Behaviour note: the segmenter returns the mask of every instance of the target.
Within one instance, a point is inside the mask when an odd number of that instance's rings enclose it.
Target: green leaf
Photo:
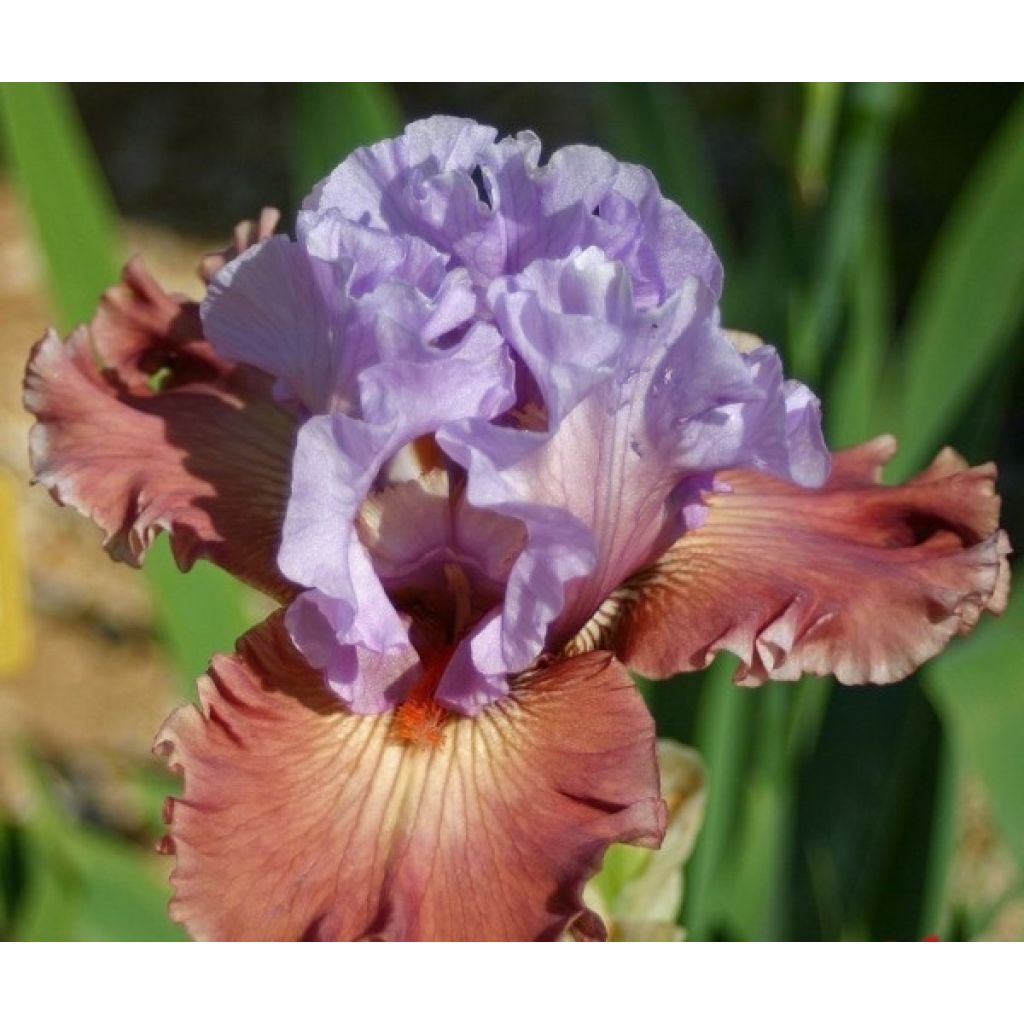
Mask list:
[[[1024,802],[1021,798],[1021,784],[1024,777],[1024,592],[1019,587],[1006,613],[1001,619],[985,618],[971,637],[959,641],[928,669],[927,690],[950,733],[954,745],[966,769],[978,775],[985,788],[998,830],[1024,873]]]
[[[0,100],[7,153],[20,193],[29,211],[47,267],[62,326],[65,330],[90,318],[101,293],[118,278],[118,245],[111,199],[66,88],[52,83],[3,84],[0,88]]]
[[[810,82],[804,84],[804,113],[797,144],[795,163],[796,177],[801,196],[805,203],[814,204],[826,194],[827,172],[836,136],[842,99],[843,85],[839,83]]]
[[[905,335],[902,379],[904,386],[899,408],[902,448],[892,466],[897,478],[921,465],[952,427],[987,374],[993,371],[1019,326],[1024,308],[1024,247],[1021,243],[1021,211],[1024,207],[1024,95],[1009,114],[957,202],[940,235],[913,300]]]
[[[860,245],[860,239],[870,211],[875,205],[892,126],[900,104],[899,86],[892,83],[870,83],[857,86],[851,92],[851,125],[842,144],[814,274],[809,290],[796,308],[790,339],[790,369],[794,376],[813,382],[817,380],[843,310],[843,285],[850,262]]]
[[[357,148],[397,134],[403,129],[402,114],[393,91],[388,85],[373,83],[303,83],[295,86],[296,98],[296,127],[294,145],[294,170],[296,199],[301,200],[315,183],[325,176],[350,153]]]
[[[800,768],[793,851],[786,908],[794,935],[801,939],[919,939],[922,935],[929,881],[926,859],[932,846],[938,788],[936,782],[942,738],[936,718],[917,685],[911,682],[889,687],[834,687],[816,745]]]
[[[170,891],[165,878],[171,866],[169,861],[103,834],[80,827],[67,837],[66,850],[79,879],[81,901],[73,933],[74,938],[81,941],[181,941],[187,938],[183,929],[169,920],[167,910]]]
[[[961,794],[962,758],[945,736],[939,755],[934,804],[930,826],[930,840],[923,859],[924,887],[921,926],[922,935],[947,935],[952,922],[950,880],[959,837],[958,816]]]
[[[55,797],[53,783],[44,765],[26,751],[21,759],[32,788],[31,815],[22,830],[27,851],[28,879],[13,933],[19,940],[160,941],[185,939],[185,932],[167,918],[166,906],[170,893],[166,877],[171,863],[152,852],[74,819]]]
[[[720,886],[729,895],[723,915],[735,933],[749,940],[771,940],[785,937],[780,933],[786,893],[786,868],[791,836],[794,799],[795,767],[788,744],[792,703],[796,695],[791,685],[775,683],[750,694],[746,699],[754,704],[753,761],[747,770],[738,826],[728,849]]]
[[[683,913],[683,921],[689,937],[695,940],[707,939],[720,919],[716,903],[719,896],[729,897],[719,890],[742,791],[743,768],[746,758],[746,735],[752,709],[752,693],[735,685],[732,681],[737,662],[733,656],[720,654],[705,675],[695,734],[695,746],[707,767],[707,801],[704,822],[690,866]]]
[[[69,866],[60,858],[47,838],[39,835],[31,827],[22,829],[29,864],[23,892],[11,930],[11,937],[16,941],[69,941],[73,936],[80,905],[80,897],[75,878]]]
[[[233,651],[236,640],[270,611],[258,594],[250,591],[216,566],[200,559],[186,575],[180,571],[174,561],[166,535],[161,535],[147,555],[145,571],[152,588],[158,633],[176,668],[183,695],[192,696],[195,678],[204,672],[213,653]]]
[[[891,330],[890,310],[891,306],[888,244],[881,213],[876,211],[869,219],[868,224],[859,241],[858,250],[849,268],[850,317],[847,335],[838,355],[836,370],[831,379],[825,422],[831,447],[844,447],[868,440],[878,432],[878,402]]]
[[[14,934],[22,941],[180,941],[187,937],[182,929],[169,920],[166,906],[171,893],[166,878],[171,863],[126,841],[93,830],[60,813],[43,820],[33,820],[25,829],[31,861],[28,891]]]
[[[112,203],[66,87],[54,84],[4,84],[0,93],[5,139],[18,186],[36,231],[49,274],[51,288],[65,328],[90,319],[102,292],[117,280],[120,248],[115,229]],[[233,649],[235,639],[254,621],[254,612],[247,607],[246,589],[209,564],[199,563],[186,578],[174,567],[165,539],[160,539],[147,559],[146,574],[153,590],[160,629],[187,691],[214,651]]]

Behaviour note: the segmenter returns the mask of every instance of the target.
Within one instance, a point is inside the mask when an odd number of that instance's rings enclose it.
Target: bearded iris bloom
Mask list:
[[[201,305],[165,293],[138,261],[65,344],[51,331],[33,350],[25,383],[35,475],[58,499],[95,519],[113,557],[138,565],[157,532],[166,530],[181,568],[205,557],[281,601],[282,608],[240,640],[235,655],[218,657],[199,684],[200,706],[179,709],[163,727],[156,746],[184,776],[184,796],[169,802],[166,850],[177,856],[172,914],[200,939],[543,939],[604,936],[582,893],[612,842],[657,846],[665,829],[652,722],[626,669],[658,679],[705,666],[723,649],[739,655],[743,682],[832,673],[847,683],[899,680],[1007,600],[1008,568],[992,466],[970,468],[949,449],[904,486],[882,486],[879,473],[895,447],[887,436],[831,456],[821,436],[819,402],[804,385],[784,378],[776,350],[719,324],[723,270],[705,234],[662,195],[650,173],[588,146],[565,147],[543,164],[532,133],[496,141],[493,129],[443,116],[411,125],[402,136],[356,152],[314,189],[297,217],[295,238],[275,233],[272,213],[239,228],[233,248],[203,264],[207,293]]]

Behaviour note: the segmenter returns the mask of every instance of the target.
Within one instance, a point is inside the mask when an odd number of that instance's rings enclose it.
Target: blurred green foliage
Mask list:
[[[957,440],[971,457],[988,457],[1009,422],[1015,392],[1005,368],[1018,366],[1024,297],[1024,97],[1018,97],[970,164],[951,209],[907,282],[905,241],[895,244],[892,184],[894,139],[931,129],[917,124],[920,90],[899,84],[752,88],[743,129],[760,147],[757,179],[726,188],[714,150],[716,124],[692,106],[690,91],[672,86],[611,85],[588,91],[598,143],[653,168],[664,190],[708,230],[727,268],[725,311],[729,323],[780,341],[790,369],[825,396],[829,441],[847,445],[891,429],[902,439],[894,479],[916,470],[946,440]],[[970,937],[998,907],[967,917],[950,888],[959,796],[966,777],[980,779],[999,833],[1024,871],[1024,603],[1017,599],[1004,619],[989,621],[902,687],[844,689],[822,679],[745,691],[730,685],[732,665],[723,657],[698,678],[645,688],[662,733],[696,745],[708,765],[708,813],[688,875],[683,920],[692,938],[785,939],[915,939],[939,930],[944,937]],[[179,934],[163,917],[164,887],[133,843],[85,824],[52,798],[45,771],[26,753],[39,789],[39,814],[29,823],[0,827],[0,931],[17,938],[166,938]],[[4,86],[2,100],[5,151],[35,226],[65,328],[88,317],[100,292],[114,281],[121,256],[109,196],[66,90],[59,86]],[[321,84],[293,87],[289,168],[294,199],[356,146],[394,133],[402,119],[396,92],[385,86]],[[147,566],[169,652],[188,685],[213,651],[227,649],[252,617],[236,584],[206,565],[180,577],[162,544]],[[452,88],[453,105],[466,105],[466,92]]]

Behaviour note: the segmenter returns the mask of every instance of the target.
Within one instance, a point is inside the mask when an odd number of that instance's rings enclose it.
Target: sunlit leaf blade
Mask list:
[[[303,83],[295,86],[296,111],[294,157],[295,197],[299,200],[322,178],[356,148],[398,134],[402,127],[402,116],[397,100],[390,86],[377,83]]]
[[[1024,310],[1024,247],[1022,243],[1021,212],[1024,207],[1024,96],[1008,114],[990,148],[971,177],[942,230],[913,301],[903,345],[903,389],[899,409],[904,444],[893,467],[897,477],[923,463],[960,416],[986,375],[996,368],[1006,346],[1018,330]]]
[[[951,875],[956,855],[959,832],[959,814],[962,792],[963,758],[948,738],[948,728],[939,755],[935,795],[928,846],[923,858],[924,888],[920,930],[923,935],[949,935],[952,920]]]
[[[67,941],[73,937],[80,905],[80,898],[75,879],[68,865],[62,862],[47,837],[40,836],[32,828],[23,828],[19,830],[24,846],[27,867],[10,927],[10,937],[16,941]]]
[[[1024,597],[1024,592],[1019,588],[1003,618],[983,620],[973,636],[958,643],[929,669],[927,689],[967,766],[979,776],[987,794],[995,821],[1002,837],[1024,872],[1024,800],[1020,797],[1024,773]]]
[[[171,864],[158,855],[134,847],[84,827],[67,836],[67,852],[78,875],[82,896],[73,938],[84,941],[179,941],[187,938],[183,929],[169,920],[167,912],[168,892],[164,877]]]
[[[746,759],[746,729],[752,709],[751,693],[733,684],[731,679],[736,667],[735,657],[720,654],[707,672],[695,732],[695,745],[706,766],[708,785],[704,823],[691,862],[684,901],[683,922],[690,939],[699,940],[710,938],[717,920],[716,896],[728,899],[728,894],[720,889],[730,836],[734,827],[743,784],[742,770]],[[677,681],[674,685],[687,685],[682,681]]]
[[[859,241],[859,247],[849,269],[849,327],[829,386],[825,423],[830,446],[838,448],[860,443],[874,436],[879,431],[877,406],[891,329],[890,310],[889,252],[881,214],[876,210]]]
[[[14,176],[29,213],[48,268],[53,293],[63,330],[89,318],[102,291],[117,279],[119,247],[114,225],[113,208],[98,167],[68,93],[65,87],[50,83],[4,84],[0,88],[5,146]]]
[[[204,671],[212,653],[233,651],[235,641],[270,610],[263,607],[260,596],[250,591],[216,566],[200,560],[184,575],[174,562],[166,536],[160,536],[147,556],[145,571],[151,584],[158,629],[163,643],[177,669],[184,693],[190,697],[194,691],[193,680]]]
[[[52,290],[64,329],[90,319],[102,292],[118,278],[120,247],[115,228],[113,206],[68,93],[65,87],[48,83],[3,85],[1,95],[6,147],[18,185],[40,243]],[[189,577],[181,578],[162,540],[150,555],[146,572],[153,587],[161,630],[187,687],[214,650],[232,650],[235,638],[254,620],[245,607],[244,588],[211,566],[199,564]]]
[[[34,823],[26,829],[30,865],[27,889],[12,934],[21,941],[79,940],[84,941],[169,941],[186,939],[184,931],[167,918],[168,892],[157,856],[63,818],[57,826],[60,834],[55,834],[52,827],[42,830]]]
[[[753,706],[755,724],[750,738],[753,756],[745,774],[739,820],[725,857],[718,885],[730,895],[723,915],[732,934],[750,940],[768,940],[780,937],[786,900],[786,867],[790,851],[795,794],[794,762],[788,740],[788,722],[795,694],[791,685],[774,684],[744,696]]]
[[[827,170],[836,137],[843,87],[842,83],[812,82],[804,84],[804,112],[796,149],[795,172],[801,197],[805,203],[814,204],[825,195]]]
[[[876,202],[880,176],[900,98],[899,86],[892,83],[870,83],[857,86],[850,93],[850,127],[840,148],[835,179],[830,190],[830,200],[812,282],[805,296],[796,308],[789,346],[790,369],[794,376],[813,382],[818,378],[839,321],[843,306],[843,284],[851,260],[858,249],[869,211]]]

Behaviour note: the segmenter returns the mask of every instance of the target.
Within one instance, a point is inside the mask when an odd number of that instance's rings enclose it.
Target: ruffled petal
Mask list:
[[[321,670],[328,687],[350,710],[358,714],[377,714],[392,709],[409,695],[423,669],[420,657],[409,641],[404,622],[389,604],[374,608],[372,603],[386,600],[367,562],[356,553],[351,576],[357,585],[362,584],[360,595],[361,622],[355,627],[352,600],[335,598],[315,590],[303,592],[286,608],[285,619],[288,633],[299,647],[304,659],[312,668]],[[394,628],[395,636],[380,638],[381,626]]]
[[[486,237],[489,244],[468,246],[463,242],[454,249],[457,256],[487,280],[525,270],[534,260],[565,255],[586,244],[586,230],[593,211],[612,187],[618,164],[610,155],[592,146],[569,146],[555,152],[546,166],[540,166],[541,141],[533,132],[524,132],[484,148],[480,158],[480,169],[491,210]]]
[[[290,646],[278,616],[245,637],[236,656],[218,658],[200,685],[201,709],[186,707],[168,719],[156,747],[184,777],[184,795],[169,802],[167,851],[177,853],[171,914],[199,939],[244,940],[506,940],[555,939],[568,928],[590,937],[603,937],[603,925],[582,903],[582,889],[613,841],[656,846],[664,831],[665,809],[659,795],[652,722],[626,673],[607,654],[593,654],[559,664],[517,686],[512,696],[475,719],[449,718],[439,745],[413,745],[396,737],[392,715],[356,716],[340,707]]]
[[[662,197],[654,175],[643,166],[620,164],[613,186],[602,199],[594,217],[590,218],[585,244],[598,245],[612,258],[621,261],[629,270],[638,304],[645,307],[660,305],[690,277],[697,277],[716,298],[720,297],[723,283],[723,269],[708,237],[676,204]]]
[[[744,446],[750,453],[749,463],[753,468],[792,480],[804,486],[818,487],[828,478],[830,458],[822,431],[820,402],[810,389],[798,381],[784,379],[782,363],[777,351],[771,346],[759,342],[751,350],[741,354],[752,381],[762,392],[762,401],[748,404],[743,418]]]
[[[202,337],[195,305],[165,294],[137,260],[125,269],[124,284],[106,294],[91,328],[79,328],[64,344],[52,330],[34,348],[28,365],[24,397],[27,409],[38,418],[29,442],[34,476],[60,501],[91,517],[105,532],[107,549],[114,558],[139,566],[156,533],[167,529],[176,560],[184,570],[202,556],[270,594],[287,599],[296,589],[277,571],[276,556],[287,497],[296,423],[270,399],[270,379],[258,371],[237,366],[217,356]]]
[[[475,312],[476,300],[466,271],[455,271],[442,277],[435,261],[407,244],[386,245],[382,237],[367,241],[370,231],[334,224],[329,237],[318,237],[317,254],[281,235],[249,249],[217,275],[201,308],[206,335],[222,356],[260,368],[276,378],[275,396],[297,402],[304,415],[330,412],[363,415],[367,374],[373,376],[379,363],[422,363],[443,355],[436,343],[465,325]],[[409,274],[416,282],[402,280],[399,273]],[[429,294],[419,289],[421,285],[434,288]]]
[[[442,284],[446,271],[447,257],[419,238],[394,234],[345,219],[335,209],[329,209],[302,233],[300,240],[311,255],[322,260],[332,260],[343,257],[351,263],[352,271],[348,286],[352,296],[359,297],[387,282],[398,281],[412,285],[425,295],[434,296]]]
[[[409,124],[401,136],[357,150],[316,187],[304,203],[299,220],[300,234],[317,221],[319,214],[326,210],[335,210],[348,220],[397,233],[427,237],[424,231],[433,221],[443,228],[445,212],[452,219],[455,211],[435,210],[425,193],[429,183],[438,179],[455,179],[459,172],[468,172],[476,165],[480,151],[495,138],[495,130],[461,118],[437,116]],[[475,186],[466,174],[473,201],[477,198]]]
[[[439,353],[435,359],[417,362],[402,359],[374,366],[361,375],[362,403],[368,418],[358,419],[341,415],[312,417],[300,430],[296,447],[292,486],[280,559],[283,572],[296,582],[342,598],[348,594],[343,578],[349,536],[355,538],[356,514],[385,463],[406,444],[436,429],[447,418],[491,417],[505,410],[512,400],[512,366],[495,331],[483,326],[470,331],[459,346]]]
[[[204,330],[219,355],[261,369],[277,380],[276,396],[294,398],[305,412],[317,413],[353,407],[352,380],[362,364],[363,353],[357,344],[342,344],[347,309],[345,290],[348,268],[340,263],[311,257],[303,247],[281,234],[247,249],[214,277],[201,309]]]
[[[649,572],[638,575],[611,598],[590,633],[589,643],[611,644],[632,669],[657,679],[706,665],[718,650],[730,650],[743,660],[738,679],[797,679],[802,673],[833,674],[843,683],[888,683],[902,678],[943,649],[952,636],[970,631],[983,611],[1000,612],[1005,606],[1009,580],[1007,537],[998,527],[1000,501],[994,490],[996,472],[992,464],[971,468],[948,448],[924,471],[901,486],[878,484],[880,469],[896,448],[889,437],[838,453],[827,486],[807,491],[779,479],[747,471],[718,473],[715,491],[704,496],[710,511],[704,526],[687,533]]]
[[[342,650],[352,644],[382,656],[411,651],[407,629],[380,580],[356,527],[359,511],[389,459],[415,439],[431,433],[449,418],[492,417],[504,411],[513,401],[513,366],[495,329],[480,324],[469,331],[458,345],[441,350],[413,349],[411,355],[396,348],[393,359],[367,368],[359,375],[360,405],[366,420],[341,415],[312,417],[299,431],[279,564],[286,577],[314,591],[303,595],[288,617],[294,641],[316,667],[326,669],[329,683],[357,709],[380,710],[378,694],[362,694],[358,675],[344,669],[356,665],[356,654]],[[321,644],[325,624],[334,632],[337,648],[329,653]],[[306,623],[317,622],[317,636],[307,633]],[[315,603],[316,617],[303,603]]]
[[[561,261],[536,261],[525,274],[495,282],[488,296],[498,326],[537,386],[543,431],[478,421],[448,424],[437,433],[438,444],[467,471],[469,502],[522,522],[528,539],[508,578],[504,607],[480,624],[456,656],[438,699],[468,714],[502,691],[502,676],[526,669],[543,650],[560,647],[586,622],[619,584],[661,555],[693,520],[692,507],[699,504],[698,482],[722,468],[754,464],[790,477],[796,471],[809,483],[822,483],[829,460],[818,428],[817,442],[807,420],[817,429],[817,404],[809,392],[795,396],[791,423],[778,357],[765,345],[754,358],[737,351],[719,328],[714,294],[695,277],[656,310],[638,308],[627,271],[592,248]]]
[[[461,645],[438,689],[438,700],[465,713],[475,713],[480,707],[506,692],[508,675],[527,669],[546,647],[550,627],[565,607],[569,582],[588,578],[595,570],[597,553],[592,532],[569,509],[557,507],[534,494],[529,484],[541,478],[532,476],[538,440],[526,432],[503,429],[478,420],[444,428],[438,435],[439,443],[455,461],[466,468],[468,480],[467,498],[475,506],[521,522],[527,539],[508,576],[503,605],[493,611]]]
[[[357,513],[386,457],[401,445],[396,424],[376,425],[340,416],[316,416],[300,429],[294,463],[292,489],[278,562],[288,579],[311,589],[300,595],[288,610],[288,624],[292,637],[311,665],[325,671],[328,684],[356,710],[370,712],[383,711],[384,690],[361,691],[361,677],[354,672],[360,650],[386,657],[413,656],[406,626],[387,594],[356,531]],[[392,701],[402,695],[401,688],[391,691]]]
[[[329,216],[395,235],[415,238],[451,258],[450,267],[467,267],[482,290],[496,277],[523,272],[536,259],[566,258],[575,250],[596,244],[625,266],[633,280],[640,305],[658,306],[690,276],[696,276],[718,297],[722,286],[722,268],[705,234],[677,205],[662,197],[652,174],[644,168],[620,163],[599,148],[575,145],[558,150],[542,165],[540,140],[530,131],[495,142],[495,130],[460,118],[436,117],[410,124],[402,136],[356,151],[308,196],[298,220],[299,237],[308,242]]]
[[[235,227],[231,243],[223,249],[205,255],[199,264],[198,276],[208,286],[215,276],[225,266],[251,247],[272,237],[280,219],[280,211],[272,207],[264,207],[256,219],[241,221]]]

